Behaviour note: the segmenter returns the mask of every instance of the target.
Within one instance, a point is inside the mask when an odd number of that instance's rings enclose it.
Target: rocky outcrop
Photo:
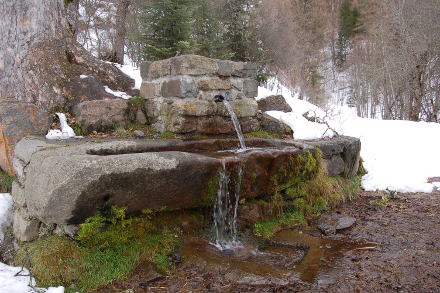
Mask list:
[[[282,95],[273,95],[262,99],[258,100],[258,109],[263,112],[270,111],[275,111],[290,112],[293,110]]]
[[[141,65],[141,75],[143,79],[140,94],[145,100],[145,106],[147,113],[147,120],[151,122],[154,128],[159,132],[170,131],[176,133],[231,134],[235,132],[229,113],[220,99],[227,99],[240,121],[244,132],[256,131],[259,127],[256,117],[258,103],[252,98],[257,96],[258,86],[256,79],[256,66],[250,63],[236,62],[210,59],[205,57],[194,55],[185,55]]]
[[[83,222],[85,218],[92,215],[101,207],[114,205],[127,207],[130,214],[147,208],[160,210],[164,209],[169,210],[212,206],[217,196],[218,182],[218,175],[224,161],[231,178],[236,178],[240,164],[243,173],[240,197],[245,199],[270,198],[273,194],[273,187],[274,178],[284,178],[277,174],[291,165],[293,160],[308,150],[313,151],[317,142],[252,139],[247,139],[246,144],[253,149],[238,153],[227,151],[236,149],[238,141],[234,139],[191,141],[169,140],[135,140],[83,141],[51,142],[34,137],[22,139],[17,145],[14,156],[14,166],[17,177],[12,193],[16,209],[14,232],[19,239],[29,240],[36,236],[41,221],[48,226],[58,225],[59,229]],[[346,152],[352,144],[356,144],[356,139],[345,138],[326,141],[323,148],[332,149],[331,156],[337,156],[337,150],[343,161],[357,156],[347,156]],[[344,161],[344,165],[355,167],[356,163]]]

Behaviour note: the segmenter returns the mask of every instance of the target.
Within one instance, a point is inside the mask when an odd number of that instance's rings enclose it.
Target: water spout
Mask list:
[[[239,140],[240,146],[240,150],[246,150],[246,147],[240,124],[238,119],[232,107],[229,102],[225,99],[223,99],[223,102],[230,115]]]

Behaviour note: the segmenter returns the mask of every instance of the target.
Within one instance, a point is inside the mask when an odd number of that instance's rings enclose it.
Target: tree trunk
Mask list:
[[[74,40],[73,35],[69,28],[64,0],[0,0],[0,167],[13,175],[12,156],[16,144],[22,137],[33,134],[41,135],[46,133],[51,123],[51,110],[57,107],[68,108],[82,100],[112,98],[105,94],[104,84],[115,90],[120,90],[135,95],[132,89],[134,82],[115,67],[96,59]],[[79,78],[82,74],[94,77],[85,79]],[[85,91],[93,86],[93,91]]]
[[[131,2],[131,0],[118,0],[117,4],[116,21],[116,28],[115,42],[113,50],[117,63],[122,64],[124,63],[124,53],[126,34],[126,18],[128,13],[128,9]]]

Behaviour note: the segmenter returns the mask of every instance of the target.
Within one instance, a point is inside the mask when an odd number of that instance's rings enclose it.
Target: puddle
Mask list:
[[[248,245],[232,250],[220,251],[212,245],[206,240],[193,240],[187,241],[181,251],[186,261],[192,262],[201,260],[211,264],[229,268],[233,270],[263,276],[281,277],[296,274],[302,281],[311,283],[315,281],[321,272],[332,267],[338,259],[342,258],[345,252],[356,249],[361,249],[372,246],[371,244],[354,242],[349,239],[341,240],[336,240],[326,239],[309,235],[295,230],[283,230],[275,235],[272,241],[259,249]]]

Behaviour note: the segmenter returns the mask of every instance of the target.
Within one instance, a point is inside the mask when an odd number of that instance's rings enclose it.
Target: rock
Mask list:
[[[323,162],[324,166],[324,170],[326,170],[327,174],[332,177],[343,174],[343,173],[345,169],[345,165],[344,161],[340,155],[334,155],[328,160],[324,159]]]
[[[293,110],[292,109],[288,103],[287,103],[282,95],[273,95],[267,97],[263,99],[258,100],[258,109],[262,111],[262,112],[271,111],[275,111],[290,112]]]
[[[149,79],[150,66],[152,62],[147,61],[140,63],[140,74],[143,81],[145,81]]]
[[[136,138],[144,138],[145,136],[144,132],[140,130],[136,130],[133,132],[133,136]]]
[[[13,165],[13,153],[16,143],[24,136],[32,134],[46,134],[50,124],[49,115],[45,110],[29,103],[11,100],[7,100],[5,101],[0,101],[0,111],[1,115],[0,120],[0,167],[11,175],[14,174]]]
[[[141,85],[140,91],[140,95],[145,98],[147,99],[159,96],[159,86],[158,84],[153,82],[149,82],[143,81]]]
[[[50,146],[47,142],[36,137],[29,136],[22,139],[16,144],[15,149],[13,156],[13,166],[16,177],[19,183],[24,186],[25,179],[25,175],[26,171],[25,168],[29,163],[31,159],[32,154],[38,150]]]
[[[256,222],[260,221],[265,218],[264,217],[263,211],[261,206],[255,203],[250,203],[252,204],[239,205],[238,219],[238,223],[239,223],[245,227],[253,227],[253,226]]]
[[[290,127],[286,125],[277,119],[274,118],[265,113],[258,113],[257,116],[261,129],[270,133],[274,133],[284,135],[292,135],[293,133]]]
[[[211,206],[217,197],[218,173],[222,165],[221,159],[204,154],[220,149],[231,149],[237,147],[239,141],[235,140],[214,140],[186,142],[175,140],[138,140],[93,142],[79,141],[67,147],[59,147],[36,150],[28,166],[25,181],[25,195],[29,216],[37,219],[45,224],[69,225],[82,223],[84,219],[92,215],[103,205],[114,205],[127,207],[129,213],[135,213],[147,208],[159,210],[165,207],[169,209],[181,209]],[[249,147],[262,145],[283,147],[273,149],[241,153],[237,155],[240,161],[244,162],[243,168],[254,171],[242,177],[243,198],[263,197],[270,194],[271,179],[289,160],[289,156],[296,156],[306,151],[295,147],[295,143],[267,140],[248,140]],[[233,174],[238,159],[231,158],[227,164]],[[26,223],[29,228],[33,223]]]
[[[62,235],[66,235],[72,238],[75,238],[80,229],[80,226],[78,225],[57,225],[54,231],[54,233],[61,236]]]
[[[143,70],[148,70],[148,72],[142,75],[146,76],[146,80],[149,80],[163,77],[171,74],[171,59],[164,59],[166,60],[161,60],[153,62],[152,61],[149,65],[147,69],[145,64]]]
[[[344,177],[350,178],[356,175],[359,167],[361,144],[360,139],[351,137],[343,136],[336,136],[331,139],[311,140],[307,141],[308,144],[318,147],[322,151],[323,155],[323,159],[327,161],[327,165],[329,166],[328,161],[332,159],[335,155],[341,157],[344,163],[344,168],[343,173]],[[329,174],[336,173],[336,170],[340,170],[339,164],[341,163],[338,158],[336,162],[330,163],[330,168],[336,168],[328,171]]]
[[[113,129],[115,125],[124,126],[126,122],[126,115],[128,107],[126,100],[120,99],[110,99],[108,100],[87,101],[77,105],[73,108],[72,113],[83,130],[87,132],[96,131],[105,131]]]
[[[258,105],[255,99],[245,98],[247,99],[236,99],[232,101],[229,102],[238,118],[249,117],[256,117]],[[217,114],[221,116],[228,117],[230,117],[229,111],[228,111],[223,103],[217,103],[218,111],[217,109]]]
[[[26,207],[26,203],[24,193],[24,188],[15,180],[12,185],[11,195],[13,199],[14,205],[17,208],[22,208]]]
[[[146,117],[143,111],[141,110],[143,109],[138,109],[136,112],[136,122],[143,125],[147,124],[147,122],[148,122]]]
[[[249,98],[253,98],[258,96],[258,84],[257,80],[253,79],[245,79],[243,82],[243,92],[245,96]]]
[[[23,241],[30,241],[38,237],[39,231],[39,226],[40,222],[37,220],[30,217],[24,209],[18,209],[14,211],[13,222],[13,231],[14,235],[18,240]]]
[[[181,115],[186,116],[211,116],[217,114],[217,106],[214,101],[194,99],[187,98],[189,99],[181,99],[175,101],[168,107],[172,115],[176,115],[177,116]]]
[[[170,97],[187,98],[194,98],[197,94],[197,89],[195,84],[193,80],[189,78],[183,77],[177,77],[172,79],[167,80],[162,83],[161,92],[161,96],[166,98]]]
[[[211,75],[217,73],[217,68],[215,60],[206,57],[195,55],[181,55],[183,56],[174,57],[170,59],[171,67],[171,75]]]
[[[202,79],[198,81],[198,89],[201,90],[228,90],[232,88],[232,84],[229,80],[225,79],[218,78],[216,77],[217,78]]]
[[[356,221],[356,219],[352,217],[348,216],[342,216],[344,217],[340,217],[337,223],[336,228],[337,231],[347,229],[354,225]]]
[[[355,224],[356,220],[355,218],[348,216],[333,214],[325,216],[322,216],[318,224],[318,229],[320,229],[323,234],[328,235],[332,235],[339,231],[347,229],[351,227]]]

